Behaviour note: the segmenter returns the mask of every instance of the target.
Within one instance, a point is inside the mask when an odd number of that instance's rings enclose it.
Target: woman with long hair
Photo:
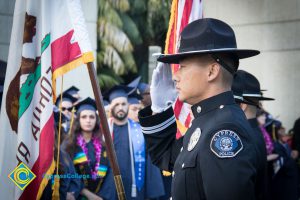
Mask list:
[[[82,183],[84,186],[80,193],[81,194],[80,199],[84,197],[88,199],[103,199],[97,195],[97,194],[100,189],[105,176],[107,171],[107,156],[102,139],[102,135],[99,128],[100,121],[98,116],[96,112],[96,107],[95,102],[92,98],[87,98],[76,105],[77,117],[74,123],[71,133],[68,137],[66,141],[66,150],[69,154],[73,161],[78,177],[82,179]]]

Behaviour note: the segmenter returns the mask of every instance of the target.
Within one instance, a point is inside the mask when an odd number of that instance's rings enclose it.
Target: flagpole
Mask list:
[[[125,195],[124,188],[122,181],[119,167],[117,162],[116,155],[112,142],[111,135],[109,129],[108,123],[103,104],[102,96],[100,86],[98,80],[96,76],[96,73],[93,62],[88,62],[87,65],[88,70],[92,86],[95,99],[98,112],[100,119],[102,133],[104,134],[107,152],[111,167],[114,175],[114,179],[117,192],[119,200],[124,200],[126,199]]]

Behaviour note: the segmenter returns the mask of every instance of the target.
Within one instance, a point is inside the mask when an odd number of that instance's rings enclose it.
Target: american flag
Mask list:
[[[186,25],[195,20],[199,19],[203,17],[203,7],[202,0],[173,0],[171,10],[171,14],[168,31],[166,39],[166,44],[164,54],[172,54],[177,52],[177,44],[180,37],[180,34]],[[178,98],[173,106],[177,124],[177,132],[176,137],[177,139],[184,135],[186,131],[189,126],[192,119],[190,112],[190,105],[180,101],[179,102]],[[171,65],[173,73],[177,71],[179,67],[178,63]]]

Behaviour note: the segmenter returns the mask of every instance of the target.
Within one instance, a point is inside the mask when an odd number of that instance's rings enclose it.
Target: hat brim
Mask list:
[[[260,97],[248,96],[243,96],[243,97],[248,98],[252,99],[251,98],[261,101],[272,101],[276,99],[267,97],[262,96]]]
[[[188,56],[200,54],[208,54],[223,53],[227,53],[235,55],[237,58],[242,59],[255,56],[259,54],[260,53],[258,50],[240,49],[233,49],[228,48],[224,49],[215,49],[209,50],[189,51],[180,53],[172,54],[161,54],[157,59],[157,61],[165,63],[178,64],[184,58]]]

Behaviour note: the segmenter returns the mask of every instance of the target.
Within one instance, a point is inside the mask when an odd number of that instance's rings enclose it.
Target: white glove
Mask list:
[[[152,79],[150,89],[150,94],[152,103],[151,108],[153,112],[158,113],[162,112],[163,111],[170,106],[174,102],[178,95],[174,85],[174,83],[172,79],[172,72],[171,68],[169,64],[161,63],[159,62],[157,66],[154,70],[152,75]]]

